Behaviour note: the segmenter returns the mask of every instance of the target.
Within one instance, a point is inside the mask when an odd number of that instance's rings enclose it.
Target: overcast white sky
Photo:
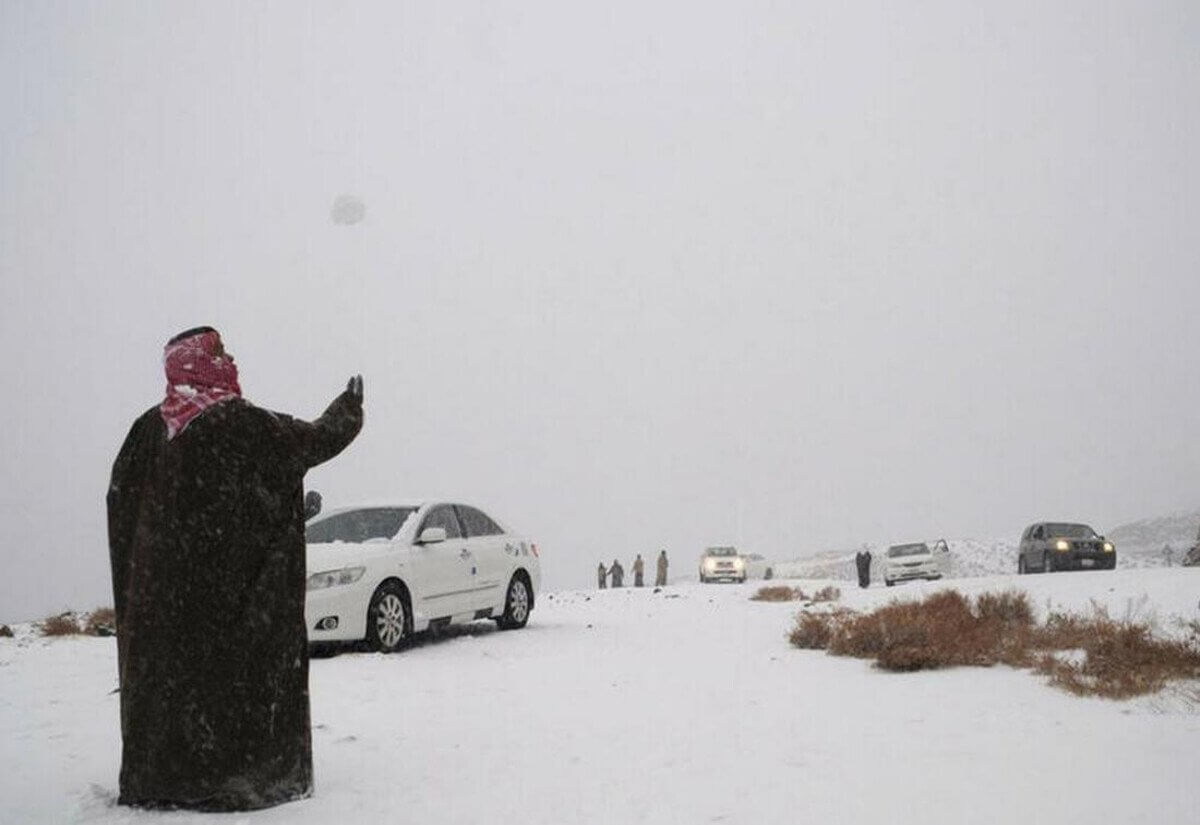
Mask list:
[[[206,322],[222,330],[252,402],[311,418],[357,373],[366,376],[367,426],[346,454],[308,476],[329,504],[428,494],[475,502],[541,542],[549,586],[589,585],[598,561],[667,549],[688,570],[705,544],[734,541],[780,559],[869,540],[1016,535],[1037,518],[1086,519],[1098,527],[1200,504],[1200,155],[1200,6],[1193,2],[694,3],[690,2],[205,3],[0,1],[0,375],[5,391],[0,439],[0,621],[111,602],[103,499],[112,460],[133,418],[162,397],[161,346],[175,331]],[[364,223],[334,225],[329,209],[346,192],[366,203]]]

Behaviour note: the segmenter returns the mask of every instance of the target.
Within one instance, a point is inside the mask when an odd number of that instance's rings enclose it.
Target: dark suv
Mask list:
[[[1044,522],[1033,524],[1022,533],[1018,554],[1018,573],[1047,572],[1092,568],[1113,570],[1117,564],[1115,546],[1100,536],[1088,525],[1075,523]]]

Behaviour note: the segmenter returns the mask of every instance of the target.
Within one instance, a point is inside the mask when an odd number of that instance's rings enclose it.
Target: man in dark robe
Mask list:
[[[613,563],[610,569],[610,573],[612,581],[612,588],[621,588],[623,585],[623,578],[624,570],[618,560],[614,559]]]
[[[856,560],[859,588],[865,588],[869,587],[870,579],[870,571],[871,555],[869,551],[864,550],[856,554]]]
[[[259,408],[242,399],[235,365],[216,331],[204,326],[174,337],[165,348],[166,399],[136,419],[115,461],[107,498],[110,550],[117,624],[122,743],[119,804],[207,810],[250,810],[312,795],[307,645],[304,614],[306,584],[303,477],[308,469],[338,455],[357,435],[363,422],[361,377],[356,377],[318,420],[310,423]]]

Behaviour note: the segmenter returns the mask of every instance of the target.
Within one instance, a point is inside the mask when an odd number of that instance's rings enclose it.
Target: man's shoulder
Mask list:
[[[291,420],[290,416],[258,406],[243,398],[233,398],[214,407],[209,413],[216,412],[220,418],[230,421],[236,421],[240,426],[259,428],[266,430],[274,430]]]
[[[141,414],[135,420],[130,430],[131,434],[144,432],[149,429],[160,426],[165,427],[165,422],[162,417],[159,405],[156,404],[147,409]]]

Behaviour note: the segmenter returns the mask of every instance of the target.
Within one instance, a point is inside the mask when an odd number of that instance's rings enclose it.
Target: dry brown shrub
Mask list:
[[[878,667],[898,672],[967,665],[987,666],[999,663],[1031,668],[1050,677],[1051,683],[1078,695],[1124,698],[1159,691],[1169,680],[1200,679],[1200,633],[1184,640],[1158,639],[1149,625],[1128,619],[1114,620],[1102,608],[1094,608],[1091,617],[1052,612],[1043,625],[1037,625],[1026,597],[1019,593],[984,594],[973,604],[956,591],[940,591],[919,602],[894,602],[863,615],[844,609],[828,613],[801,613],[789,637],[792,644],[805,649],[827,649],[830,654],[874,659]],[[1063,651],[1078,651],[1078,655],[1065,657]]]
[[[48,617],[40,623],[40,631],[43,636],[55,636],[78,635],[81,631],[77,620],[72,614],[66,613]]]
[[[830,612],[801,612],[796,618],[796,622],[789,636],[789,642],[794,646],[801,649],[827,649],[835,633],[847,622],[851,621],[856,614],[844,607]]]
[[[0,637],[12,638],[14,634],[11,628],[6,624],[0,624]]]
[[[852,617],[836,629],[833,637],[830,641],[828,649],[831,654],[861,658],[875,658],[883,648],[886,642],[886,635],[884,621],[880,614],[880,609],[868,614],[857,615]]]
[[[112,635],[115,631],[115,611],[109,607],[102,607],[94,610],[89,614],[85,626],[87,634],[95,636]]]
[[[829,585],[815,592],[811,597],[811,602],[829,602],[839,600],[841,596],[841,591],[836,587]]]
[[[799,588],[795,588],[780,585],[782,586],[766,586],[759,589],[751,598],[750,600],[772,602],[787,602],[805,598],[803,591]]]
[[[876,659],[880,668],[903,671],[936,668],[959,664],[990,664],[996,662],[994,637],[987,632],[989,625],[979,622],[973,614],[968,600],[955,591],[942,591],[930,595],[920,602],[896,602],[857,617],[841,626],[828,647],[832,654]]]
[[[1082,649],[1094,635],[1097,621],[1108,621],[1108,615],[1102,610],[1096,608],[1090,618],[1075,614],[1068,614],[1057,612],[1050,613],[1044,623],[1032,631],[1030,642],[1032,646],[1041,650],[1065,650]]]
[[[1077,695],[1093,695],[1117,699],[1157,692],[1170,680],[1200,678],[1200,649],[1191,642],[1156,638],[1148,625],[1139,622],[1113,620],[1100,610],[1085,621],[1087,632],[1074,639],[1071,648],[1053,648],[1082,650],[1082,659],[1068,660],[1049,654],[1044,655],[1038,664],[1038,671],[1049,676],[1051,683]]]
[[[1034,613],[1027,596],[1024,592],[1012,590],[1001,593],[983,593],[976,598],[976,612],[980,619],[986,621],[995,621],[1007,626],[1031,627],[1034,623]]]

